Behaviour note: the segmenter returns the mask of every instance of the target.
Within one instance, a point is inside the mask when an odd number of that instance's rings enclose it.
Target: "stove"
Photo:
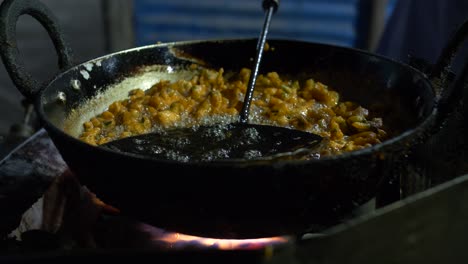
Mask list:
[[[319,234],[302,234],[246,240],[235,240],[204,238],[164,230],[126,217],[120,214],[119,210],[105,203],[84,186],[78,184],[45,131],[41,129],[17,147],[0,162],[0,240],[0,261],[16,263],[42,262],[81,262],[89,260],[122,260],[137,261],[151,258],[159,262],[274,263],[418,263],[422,261],[455,263],[468,260],[468,252],[462,248],[468,241],[468,229],[465,224],[468,219],[468,203],[463,203],[468,196],[468,176],[464,176],[468,171],[468,143],[464,136],[468,134],[467,107],[463,98],[455,112],[451,114],[442,130],[430,139],[428,143],[416,149],[410,159],[412,165],[384,186],[374,201],[362,207],[344,223],[323,231]]]
[[[7,213],[0,220],[2,239],[0,250],[0,260],[13,261],[61,261],[68,258],[90,257],[94,259],[109,255],[123,257],[150,256],[162,259],[167,258],[171,260],[180,259],[193,261],[200,258],[218,260],[253,261],[257,263],[271,254],[273,248],[291,243],[295,237],[276,237],[239,240],[204,238],[168,231],[122,216],[118,209],[106,204],[84,186],[80,185],[68,168],[45,131],[40,130],[14,150],[0,162],[0,210]]]

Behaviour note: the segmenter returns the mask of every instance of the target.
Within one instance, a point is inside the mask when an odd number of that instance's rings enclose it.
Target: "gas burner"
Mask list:
[[[119,248],[148,249],[169,251],[202,250],[212,249],[217,250],[259,250],[269,247],[288,243],[291,239],[290,237],[278,237],[251,239],[222,239],[198,237],[169,231],[127,218],[119,214],[118,210],[111,206],[105,204],[85,188],[80,186],[70,175],[68,171],[56,179],[47,191],[23,216],[19,227],[11,233],[10,237],[22,242],[24,233],[28,244],[33,240],[41,241],[37,247],[42,247],[45,238],[56,236],[52,241],[68,241],[59,246],[56,242],[51,244],[61,247],[72,245],[78,248],[111,249]]]
[[[41,130],[16,149],[0,162],[0,212],[10,212],[0,219],[0,233],[3,238],[9,235],[9,239],[0,242],[0,262],[4,260],[4,256],[13,256],[18,252],[22,252],[22,256],[15,255],[18,263],[36,262],[39,254],[44,263],[69,263],[100,260],[138,261],[151,257],[159,263],[189,262],[238,263],[263,263],[272,258],[276,263],[377,263],[384,259],[400,263],[421,263],[430,260],[435,263],[454,263],[468,259],[468,254],[460,248],[467,243],[465,225],[468,211],[463,201],[468,191],[468,175],[451,181],[450,175],[444,177],[448,184],[429,189],[370,213],[362,212],[345,223],[324,231],[324,234],[308,234],[300,236],[281,237],[247,240],[234,240],[203,238],[172,232],[126,218],[120,214],[117,209],[102,202],[84,187],[78,185],[68,171],[67,167],[45,131]],[[400,183],[404,188],[409,179],[418,180],[417,174],[404,175]],[[440,138],[461,140],[462,137],[444,137],[442,133]],[[51,255],[44,256],[39,253],[52,251]],[[32,254],[24,255],[26,249],[32,250]],[[449,130],[460,134],[465,130]],[[445,243],[439,244],[442,236]]]
[[[27,197],[21,191],[21,197],[12,195],[12,200],[8,202],[12,206],[6,210],[14,212],[17,223],[13,226],[13,220],[9,223],[10,229],[3,230],[4,234],[19,240],[24,233],[31,235],[31,231],[41,230],[45,232],[33,232],[31,237],[54,234],[59,234],[61,241],[66,240],[65,247],[72,245],[88,248],[148,248],[160,250],[181,251],[187,249],[254,250],[288,243],[295,240],[295,236],[283,236],[253,239],[219,239],[172,232],[140,222],[129,219],[119,214],[118,209],[104,203],[86,188],[81,186],[69,170],[45,131],[41,130],[23,144],[0,163],[0,182],[10,182],[10,189],[23,190],[30,190]],[[18,225],[22,216],[22,224]],[[306,234],[312,236],[317,234]],[[17,228],[14,232],[10,231]]]
[[[10,203],[14,208],[18,207],[17,212],[17,223],[14,227],[10,222],[11,229],[7,233],[10,238],[19,241],[27,240],[28,247],[35,246],[30,241],[51,241],[51,245],[38,244],[38,247],[84,248],[105,249],[123,248],[134,249],[150,249],[166,251],[202,250],[210,249],[221,250],[257,250],[289,243],[295,239],[291,237],[281,236],[276,237],[247,239],[221,239],[196,236],[169,231],[130,219],[120,214],[118,209],[108,205],[99,199],[85,187],[81,186],[67,167],[45,131],[41,130],[23,144],[0,163],[1,172],[0,182],[11,182],[12,189],[36,188],[35,192],[28,192],[34,195],[20,197],[12,196]]]

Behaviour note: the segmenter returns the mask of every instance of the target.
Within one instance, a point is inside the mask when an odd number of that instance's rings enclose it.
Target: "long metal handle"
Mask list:
[[[274,12],[276,12],[278,10],[280,3],[280,1],[278,0],[264,0],[263,3],[263,8],[266,12],[267,11],[272,7],[274,8]]]
[[[453,62],[455,57],[457,53],[465,42],[468,37],[468,18],[457,30],[452,37],[449,42],[444,48],[442,52],[434,66],[432,71],[430,74],[430,79],[437,78],[442,78],[444,74],[450,67]]]
[[[438,112],[436,121],[431,133],[432,136],[441,129],[449,114],[455,110],[463,95],[465,88],[465,84],[468,79],[468,57],[464,58],[462,70],[457,76],[451,77],[450,75],[453,64],[461,49],[468,39],[468,20],[464,20],[466,21],[459,27],[443,50],[434,67],[430,74],[430,78],[434,85],[435,91],[437,95]]]
[[[271,19],[273,15],[277,10],[279,6],[279,0],[264,0],[263,3],[263,7],[266,11],[265,19],[262,31],[258,42],[254,66],[252,70],[247,88],[246,94],[244,100],[243,107],[241,111],[239,119],[240,123],[247,123],[249,115],[250,110],[250,106],[259,70],[268,32],[271,23]]]

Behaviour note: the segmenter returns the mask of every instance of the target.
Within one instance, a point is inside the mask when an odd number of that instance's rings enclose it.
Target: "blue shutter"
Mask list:
[[[264,13],[261,7],[261,0],[199,0],[195,1],[183,0],[135,0],[135,18],[134,16],[136,42],[139,46],[159,42],[168,42],[186,40],[249,37],[258,37],[263,23]],[[354,46],[359,31],[356,25],[359,16],[358,7],[359,0],[282,0],[279,11],[274,15],[269,33],[269,37],[304,40],[346,46]]]
[[[386,19],[387,21],[392,14],[396,4],[397,0],[389,0],[387,5],[386,14]]]

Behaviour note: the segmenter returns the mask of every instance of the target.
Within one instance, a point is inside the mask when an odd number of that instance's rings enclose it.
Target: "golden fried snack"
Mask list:
[[[113,140],[177,126],[190,126],[216,120],[230,120],[235,121],[241,109],[251,70],[245,68],[235,74],[225,74],[222,68],[218,70],[204,69],[191,79],[171,82],[167,80],[158,81],[149,90],[133,89],[126,100],[113,102],[106,111],[84,123],[80,139],[92,145],[101,145]],[[254,122],[294,128],[315,133],[327,139],[319,151],[321,156],[347,152],[369,147],[383,141],[387,134],[383,129],[383,118],[372,118],[369,110],[353,102],[341,101],[338,93],[322,83],[311,79],[300,81],[281,76],[274,71],[258,77],[251,108],[250,121]]]

